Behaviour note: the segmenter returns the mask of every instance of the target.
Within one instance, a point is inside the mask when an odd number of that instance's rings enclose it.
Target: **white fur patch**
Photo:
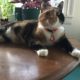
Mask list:
[[[11,27],[9,27],[6,32],[7,33],[5,33],[8,38],[9,38],[14,42],[15,42],[16,36],[14,32]]]
[[[70,53],[71,55],[75,57],[80,58],[80,50],[76,48],[71,52],[73,53]]]
[[[48,49],[41,49],[37,51],[36,51],[38,56],[48,56]]]
[[[57,28],[58,30],[54,32],[54,36],[56,41],[60,39],[64,34],[65,32],[64,33],[64,28],[65,27],[61,26]]]
[[[57,28],[61,26],[61,22],[60,24],[59,19],[58,17],[56,23],[52,25],[52,28]]]

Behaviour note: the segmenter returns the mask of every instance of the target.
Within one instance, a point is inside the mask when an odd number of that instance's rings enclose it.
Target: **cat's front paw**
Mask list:
[[[76,48],[75,49],[74,48],[71,54],[71,55],[75,57],[80,58],[80,50]]]
[[[40,56],[48,56],[48,49],[41,49],[37,51],[37,55]]]

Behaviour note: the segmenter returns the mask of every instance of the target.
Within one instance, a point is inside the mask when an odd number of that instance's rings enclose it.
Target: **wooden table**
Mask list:
[[[16,46],[16,47],[12,45],[1,44],[0,47],[0,80],[59,80],[61,79],[68,73],[73,69],[79,64],[79,61],[75,58],[74,58],[67,53],[65,53],[65,52],[58,49],[54,48],[49,49],[49,56],[45,57],[38,57],[36,53],[32,50]],[[73,39],[70,39],[73,44],[74,45],[79,48],[80,48],[80,43],[79,43]]]

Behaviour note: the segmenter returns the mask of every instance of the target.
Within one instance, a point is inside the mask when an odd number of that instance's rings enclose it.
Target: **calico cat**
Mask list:
[[[79,58],[80,56],[80,50],[79,50],[76,48],[74,48],[67,38],[65,34],[64,28],[62,24],[64,23],[65,19],[65,18],[62,12],[64,2],[60,2],[60,4],[56,7],[51,7],[51,5],[47,2],[44,1],[46,0],[43,0],[43,4],[40,6],[42,7],[41,10],[42,10],[40,16],[39,14],[38,26],[36,32],[37,36],[38,35],[40,41],[41,39],[41,43],[40,44],[44,46],[48,46],[57,45],[61,48],[63,48],[66,52],[71,54],[72,56],[77,57]],[[37,51],[37,54],[41,56],[47,56],[48,54],[48,50],[46,49],[41,49]],[[45,40],[42,40],[43,39]]]
[[[25,46],[25,43],[27,47],[31,48],[36,51],[36,52],[38,55],[39,56],[47,56],[49,52],[48,53],[48,49],[47,47],[51,46],[56,45],[63,49],[67,52],[71,54],[73,56],[79,58],[80,56],[80,49],[79,51],[76,47],[75,49],[68,40],[65,34],[64,28],[62,24],[63,24],[65,19],[63,13],[59,11],[61,11],[61,9],[57,7],[50,7],[50,4],[49,7],[45,9],[45,7],[44,7],[39,16],[38,21],[32,20],[28,20],[15,22],[15,23],[9,26],[5,29],[0,29],[0,37],[1,41],[8,42],[10,42],[18,44],[24,44]]]

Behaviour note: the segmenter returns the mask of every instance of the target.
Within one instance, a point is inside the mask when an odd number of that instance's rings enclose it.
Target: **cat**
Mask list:
[[[65,20],[64,16],[62,12],[61,11],[60,13],[61,9],[57,7],[53,7],[49,5],[49,7],[45,9],[45,7],[40,10],[42,10],[40,14],[39,13],[39,17],[38,20],[30,20],[18,21],[11,25],[6,28],[2,29],[0,29],[0,40],[3,42],[9,42],[17,44],[23,44],[30,48],[31,48],[36,52],[38,56],[48,56],[49,50],[48,52],[48,47],[50,46],[54,47],[54,45],[56,45],[60,47],[62,49],[63,49],[71,55],[78,58],[80,57],[80,50],[72,46],[72,45],[67,38],[65,34],[65,30],[64,29],[63,24]]]

